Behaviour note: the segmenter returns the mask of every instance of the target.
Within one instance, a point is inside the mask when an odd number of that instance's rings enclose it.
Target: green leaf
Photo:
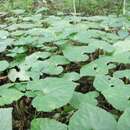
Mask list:
[[[13,39],[9,38],[8,39],[0,40],[0,53],[5,51],[7,47],[7,46],[11,46],[12,42],[13,44]]]
[[[126,36],[127,38],[129,34],[130,33],[124,30],[120,30],[119,32],[118,30],[118,34],[121,38],[122,39],[126,38]]]
[[[28,36],[24,37],[20,37],[19,40],[18,39],[15,43],[14,41],[14,45],[19,45],[17,46],[24,45],[30,45],[35,41],[36,43],[36,37]]]
[[[21,47],[17,48],[19,47],[15,47],[14,49],[8,50],[9,53],[5,56],[8,56],[15,57],[19,55],[20,54],[22,54],[26,52],[28,50],[25,48]]]
[[[127,108],[123,114],[121,116],[118,121],[117,129],[120,130],[124,130],[122,129],[129,130],[130,130],[130,125],[129,121],[130,121],[129,119],[130,115],[130,108]]]
[[[81,77],[86,76],[94,76],[102,74],[103,75],[108,74],[109,69],[111,69],[115,67],[113,64],[107,64],[110,62],[110,58],[108,57],[102,57],[98,59],[89,63],[89,64],[84,65],[80,70],[80,75]]]
[[[8,31],[14,31],[18,29],[18,24],[14,23],[15,24],[12,24],[7,27]]]
[[[67,125],[61,123],[52,119],[42,118],[36,118],[38,119],[34,119],[31,123],[31,130],[53,130],[51,129],[56,130],[67,130]]]
[[[129,102],[130,94],[130,87],[122,86],[116,86],[118,87],[114,87],[104,90],[102,93],[105,97],[108,102],[115,108],[118,110],[123,111],[128,107],[130,106],[130,100]]]
[[[3,130],[12,130],[12,108],[1,108],[0,111],[0,129]]]
[[[88,46],[76,46],[68,45],[66,44],[63,48],[63,53],[65,58],[66,58],[70,61],[74,62],[87,61],[89,57],[88,57],[86,53],[85,55],[87,47]]]
[[[0,91],[2,89],[6,89],[11,87],[14,86],[14,83],[8,83],[0,86]]]
[[[29,30],[26,32],[26,34],[34,36],[38,36],[42,35],[43,36],[45,32],[45,29],[43,28],[33,28]]]
[[[97,75],[95,78],[94,83],[93,81],[93,86],[97,89],[95,90],[102,91],[106,90],[111,87],[120,86],[124,85],[124,82],[121,80],[117,78],[103,75]]]
[[[83,31],[85,30],[81,31],[80,30],[74,38],[74,40],[79,42],[82,43],[87,43],[90,38],[94,37],[98,37],[98,32],[97,34],[96,30],[91,30],[85,31],[87,30]]]
[[[18,15],[22,14],[26,11],[22,9],[14,9],[16,10],[11,10],[11,12],[17,15]]]
[[[29,77],[25,71],[25,70],[16,71],[16,69],[11,69],[8,74],[8,79],[9,77],[10,81],[14,82],[18,79],[21,81],[26,81],[30,80]]]
[[[9,89],[1,89],[0,92],[0,106],[1,106],[13,103],[13,102],[18,100],[24,95],[22,93],[15,89],[7,88]]]
[[[4,30],[0,30],[0,39],[5,39],[9,36],[9,32]]]
[[[62,78],[72,81],[76,81],[80,79],[80,75],[78,73],[74,72],[67,72],[69,73],[64,73],[64,76],[63,74]]]
[[[40,75],[44,74],[43,73],[51,75],[58,75],[63,72],[63,67],[61,66],[59,66],[55,64],[54,63],[49,61],[50,60],[47,60],[43,61],[37,61],[36,63],[32,64],[31,68],[31,72],[29,72],[33,74],[32,75],[36,73],[38,73]]]
[[[122,63],[126,64],[129,63],[130,63],[130,52],[124,52],[116,54],[112,56],[111,57],[111,62]]]
[[[21,30],[17,30],[12,32],[11,33],[12,38],[13,37],[17,36],[21,36],[25,34],[25,31]]]
[[[9,63],[7,61],[3,60],[1,61],[0,62],[0,72],[2,72],[6,70],[9,66]]]
[[[74,90],[76,86],[76,84],[71,81],[66,80],[61,78],[47,78],[43,80],[39,80],[31,82],[27,85],[27,89],[29,90],[36,91],[40,91],[43,93],[38,95],[33,99],[32,104],[38,111],[44,111],[49,112],[57,108],[63,107],[62,106],[67,104],[72,97],[73,95]]]
[[[17,24],[18,28],[21,29],[30,29],[35,27],[36,25],[32,23],[22,22],[24,23],[21,23]]]
[[[78,92],[74,92],[73,96],[70,102],[70,103],[73,107],[77,109],[83,104],[88,103],[96,106],[97,104],[96,96],[97,97],[100,95],[96,92],[89,92],[85,94],[80,93]]]
[[[58,55],[54,55],[52,56],[47,60],[51,63],[54,63],[56,65],[65,65],[70,63],[64,56]]]
[[[42,14],[37,14],[35,15],[24,17],[23,16],[22,20],[28,22],[26,21],[30,22],[32,22],[36,23],[34,22],[40,23],[41,22]]]
[[[48,52],[42,52],[39,51],[35,52],[32,54],[28,56],[26,56],[25,61],[26,64],[30,64],[31,65],[39,59],[43,59],[41,60],[48,58],[51,54]]]
[[[124,70],[122,70],[114,72],[113,76],[119,78],[125,78],[123,77],[130,79],[130,70],[128,69]]]
[[[48,8],[46,7],[41,7],[43,8],[38,8],[40,9],[36,10],[36,14],[46,12],[48,11]],[[46,0],[44,0],[44,1],[45,1]]]
[[[116,49],[114,54],[116,55],[116,54],[125,52],[130,51],[130,40],[123,40],[125,41],[120,41],[114,44],[115,49]]]
[[[98,107],[90,105],[91,104],[83,104],[83,105],[71,118],[69,124],[69,130],[116,130],[117,125],[116,121],[112,115],[104,110]]]
[[[43,73],[51,75],[58,75],[63,72],[63,67],[59,65],[65,65],[71,63],[65,58],[63,57],[65,56],[58,55],[54,55],[52,56],[48,59],[44,60],[44,59],[49,57],[51,54],[48,52],[36,52],[31,55],[26,57],[24,62],[19,65],[19,67],[21,70],[25,70],[26,74],[33,79],[39,79],[40,75],[43,75]],[[45,61],[42,61],[43,60]]]
[[[108,53],[110,53],[114,52],[114,47],[112,45],[105,41],[101,40],[92,39],[88,42],[90,42],[88,46],[87,51],[88,53],[92,53],[99,49],[103,50]]]

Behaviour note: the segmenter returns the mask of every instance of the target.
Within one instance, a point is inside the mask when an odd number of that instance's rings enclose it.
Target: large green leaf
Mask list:
[[[8,56],[15,57],[26,52],[28,50],[25,48],[21,47],[17,48],[19,47],[15,47],[14,49],[8,50],[9,53],[5,56]]]
[[[77,109],[83,104],[84,104],[88,103],[96,106],[97,104],[96,96],[97,97],[100,95],[96,92],[89,92],[85,94],[80,93],[78,92],[74,92],[72,99],[71,99],[70,103],[73,107]]]
[[[4,71],[5,70],[9,67],[9,63],[7,61],[3,60],[1,61],[0,62],[0,72]]]
[[[122,63],[126,64],[129,63],[130,63],[130,52],[124,52],[116,54],[112,56],[111,57],[111,62]]]
[[[24,94],[15,89],[7,88],[9,89],[1,89],[0,92],[0,106],[4,106],[3,105],[14,103],[12,102],[19,100],[23,95]]]
[[[18,28],[21,29],[30,29],[35,27],[36,25],[32,23],[25,22],[17,24]]]
[[[5,51],[7,47],[7,46],[11,46],[12,42],[13,44],[13,39],[9,38],[8,39],[0,40],[0,53]]]
[[[124,85],[123,81],[117,78],[103,75],[97,75],[95,78],[94,82],[93,83],[93,84],[96,89],[96,90],[101,91],[107,90],[107,89],[111,87],[120,86]]]
[[[51,129],[56,130],[67,130],[67,125],[61,123],[52,119],[42,118],[36,118],[38,119],[34,119],[31,123],[31,130],[53,130]]]
[[[64,56],[58,55],[54,55],[52,56],[47,60],[51,63],[54,63],[56,65],[65,65],[70,63]]]
[[[27,88],[28,90],[37,91],[41,91],[41,94],[39,94],[33,99],[32,104],[38,111],[51,111],[62,106],[67,104],[71,98],[72,98],[73,94],[76,84],[71,81],[60,78],[47,78],[43,80],[39,80],[28,83]]]
[[[65,65],[71,63],[65,58],[63,57],[65,56],[58,55],[54,55],[52,56],[48,59],[45,58],[47,58],[50,56],[50,53],[46,52],[36,52],[31,55],[26,57],[24,62],[22,62],[19,66],[20,69],[24,71],[25,69],[25,76],[27,75],[33,79],[39,79],[40,75],[46,74],[53,75],[58,75],[63,72],[63,67],[59,65]],[[45,60],[43,59],[47,59]]]
[[[89,53],[92,53],[99,49],[103,50],[108,53],[110,53],[114,52],[114,47],[112,45],[105,41],[101,40],[94,39],[90,39],[89,42],[90,42],[86,51]]]
[[[117,129],[120,130],[124,130],[122,129],[129,130],[130,130],[130,125],[129,120],[130,122],[129,118],[130,120],[129,116],[130,118],[130,108],[127,108],[123,114],[121,116],[118,121]]]
[[[80,77],[79,73],[73,72],[67,72],[69,73],[64,73],[64,76],[63,74],[62,78],[67,79],[71,81],[76,81],[80,79]]]
[[[122,86],[116,86],[118,87],[114,87],[104,90],[102,93],[105,97],[108,102],[115,108],[121,111],[123,111],[128,107],[130,106],[130,100],[129,102],[130,94],[130,87]]]
[[[109,69],[111,69],[115,67],[115,65],[111,64],[107,64],[109,63],[111,59],[108,57],[102,57],[98,59],[89,63],[89,64],[84,65],[80,70],[80,73],[81,77],[84,76],[95,76],[101,74],[106,75],[104,74],[108,74]]]
[[[104,110],[98,107],[90,105],[91,104],[83,104],[83,105],[71,118],[69,124],[69,130],[116,130],[117,125],[116,121],[112,115]]]
[[[115,49],[116,49],[114,54],[116,54],[124,52],[130,51],[130,40],[123,40],[125,41],[120,41],[114,44]]]
[[[86,52],[87,46],[77,46],[67,45],[67,42],[66,44],[63,48],[63,53],[65,57],[66,58],[70,61],[75,62],[85,61],[88,60],[89,57],[85,54]]]
[[[124,70],[122,70],[114,72],[113,76],[119,78],[125,78],[123,77],[130,79],[130,70],[128,69]]]
[[[9,36],[9,32],[4,30],[0,30],[0,39],[5,39]]]
[[[80,30],[74,38],[74,40],[75,40],[82,43],[88,43],[89,39],[95,37],[93,38],[98,38],[99,37],[99,33],[100,31],[95,30],[91,30],[85,31],[87,30],[82,30],[81,32]]]
[[[8,105],[12,105],[20,99],[19,106],[22,111],[26,112],[26,106],[24,106],[20,103],[29,104],[36,109],[36,116],[31,111],[31,116],[39,119],[34,119],[30,129],[35,130],[104,130],[124,130],[130,129],[129,125],[130,87],[129,81],[130,77],[129,71],[130,57],[130,39],[129,32],[130,24],[128,18],[123,17],[109,16],[79,17],[67,16],[60,17],[53,15],[49,16],[41,14],[44,8],[40,8],[35,14],[29,14],[20,9],[11,11],[0,25],[0,85],[0,107],[7,107]],[[110,113],[117,113],[119,111],[125,111],[120,118],[118,114],[116,116],[119,120],[117,124],[114,118]],[[0,126],[1,129],[7,129],[2,127],[4,118],[2,118]],[[69,123],[69,127],[66,125],[59,122],[58,121]],[[108,110],[108,112],[96,106],[97,105]],[[52,118],[58,120],[47,119],[48,115]],[[19,124],[16,119],[16,125],[22,128]],[[83,95],[82,90],[87,91]],[[97,2],[97,0],[93,0],[93,3]],[[24,114],[20,112],[21,117]],[[114,107],[109,108],[109,105]],[[80,85],[77,87],[76,83]],[[28,97],[26,99],[21,97]],[[26,125],[28,126],[29,121]],[[45,118],[43,117],[45,113]]]
[[[51,75],[58,75],[63,72],[63,67],[61,66],[59,66],[55,64],[54,63],[49,61],[50,60],[46,60],[44,61],[38,61],[33,64],[32,64],[30,72],[31,73],[31,77],[36,73],[40,74],[39,75],[39,76],[43,74],[43,73]]]
[[[25,63],[30,62],[31,65],[33,63],[36,62],[36,59],[37,61],[40,57],[40,59],[44,59],[48,58],[51,54],[48,52],[42,52],[38,51],[26,57],[25,62],[27,62]]]
[[[0,111],[0,129],[3,130],[12,130],[12,108],[1,108]]]

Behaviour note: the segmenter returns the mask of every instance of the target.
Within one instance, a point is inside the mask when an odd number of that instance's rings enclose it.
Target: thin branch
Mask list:
[[[74,23],[76,23],[76,20],[75,22],[77,13],[76,8],[76,2],[77,1],[73,0],[73,7],[74,15],[73,13],[74,19]]]
[[[77,13],[76,8],[76,2],[77,1],[73,0],[73,5],[74,15],[76,16]]]
[[[126,0],[124,0],[123,3],[123,15],[127,14],[126,13]]]
[[[7,76],[2,76],[1,78],[0,76],[0,81],[3,80],[7,79]]]

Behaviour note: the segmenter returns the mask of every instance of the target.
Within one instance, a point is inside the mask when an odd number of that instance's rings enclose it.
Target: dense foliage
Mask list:
[[[113,15],[109,16],[78,17],[66,16],[53,16],[55,15],[47,16],[46,14],[47,8],[41,8],[32,15],[27,14],[24,10],[13,10],[9,13],[3,15],[0,24],[0,107],[4,109],[7,108],[6,111],[0,110],[0,125],[2,129],[8,130],[11,126],[11,113],[13,110],[13,129],[16,130],[66,130],[130,130],[129,118],[130,114],[130,53],[130,22],[128,18],[124,17],[117,17]],[[8,125],[4,123],[8,121]]]
[[[121,14],[122,14],[123,2],[124,0],[89,0],[0,0],[0,10],[7,10],[19,8],[24,9],[29,11],[27,12],[32,12],[34,8],[35,9],[36,9],[40,7],[49,7],[52,12],[56,14],[58,12],[64,12],[68,14],[69,12],[69,14],[73,12],[73,6],[74,2],[72,1],[75,1],[76,8],[77,12],[81,14],[86,16],[87,15],[104,15],[113,14],[113,13],[118,15]],[[128,11],[130,8],[130,2],[129,0],[125,0],[126,2],[126,7]]]

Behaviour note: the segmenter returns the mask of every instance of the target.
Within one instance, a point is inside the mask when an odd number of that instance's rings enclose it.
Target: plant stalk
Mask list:
[[[123,15],[127,14],[126,13],[126,0],[124,0],[123,3]]]
[[[74,18],[74,22],[77,14],[76,7],[76,0],[73,0],[73,7],[74,15],[73,13]],[[76,23],[76,22],[75,21],[75,23]]]

